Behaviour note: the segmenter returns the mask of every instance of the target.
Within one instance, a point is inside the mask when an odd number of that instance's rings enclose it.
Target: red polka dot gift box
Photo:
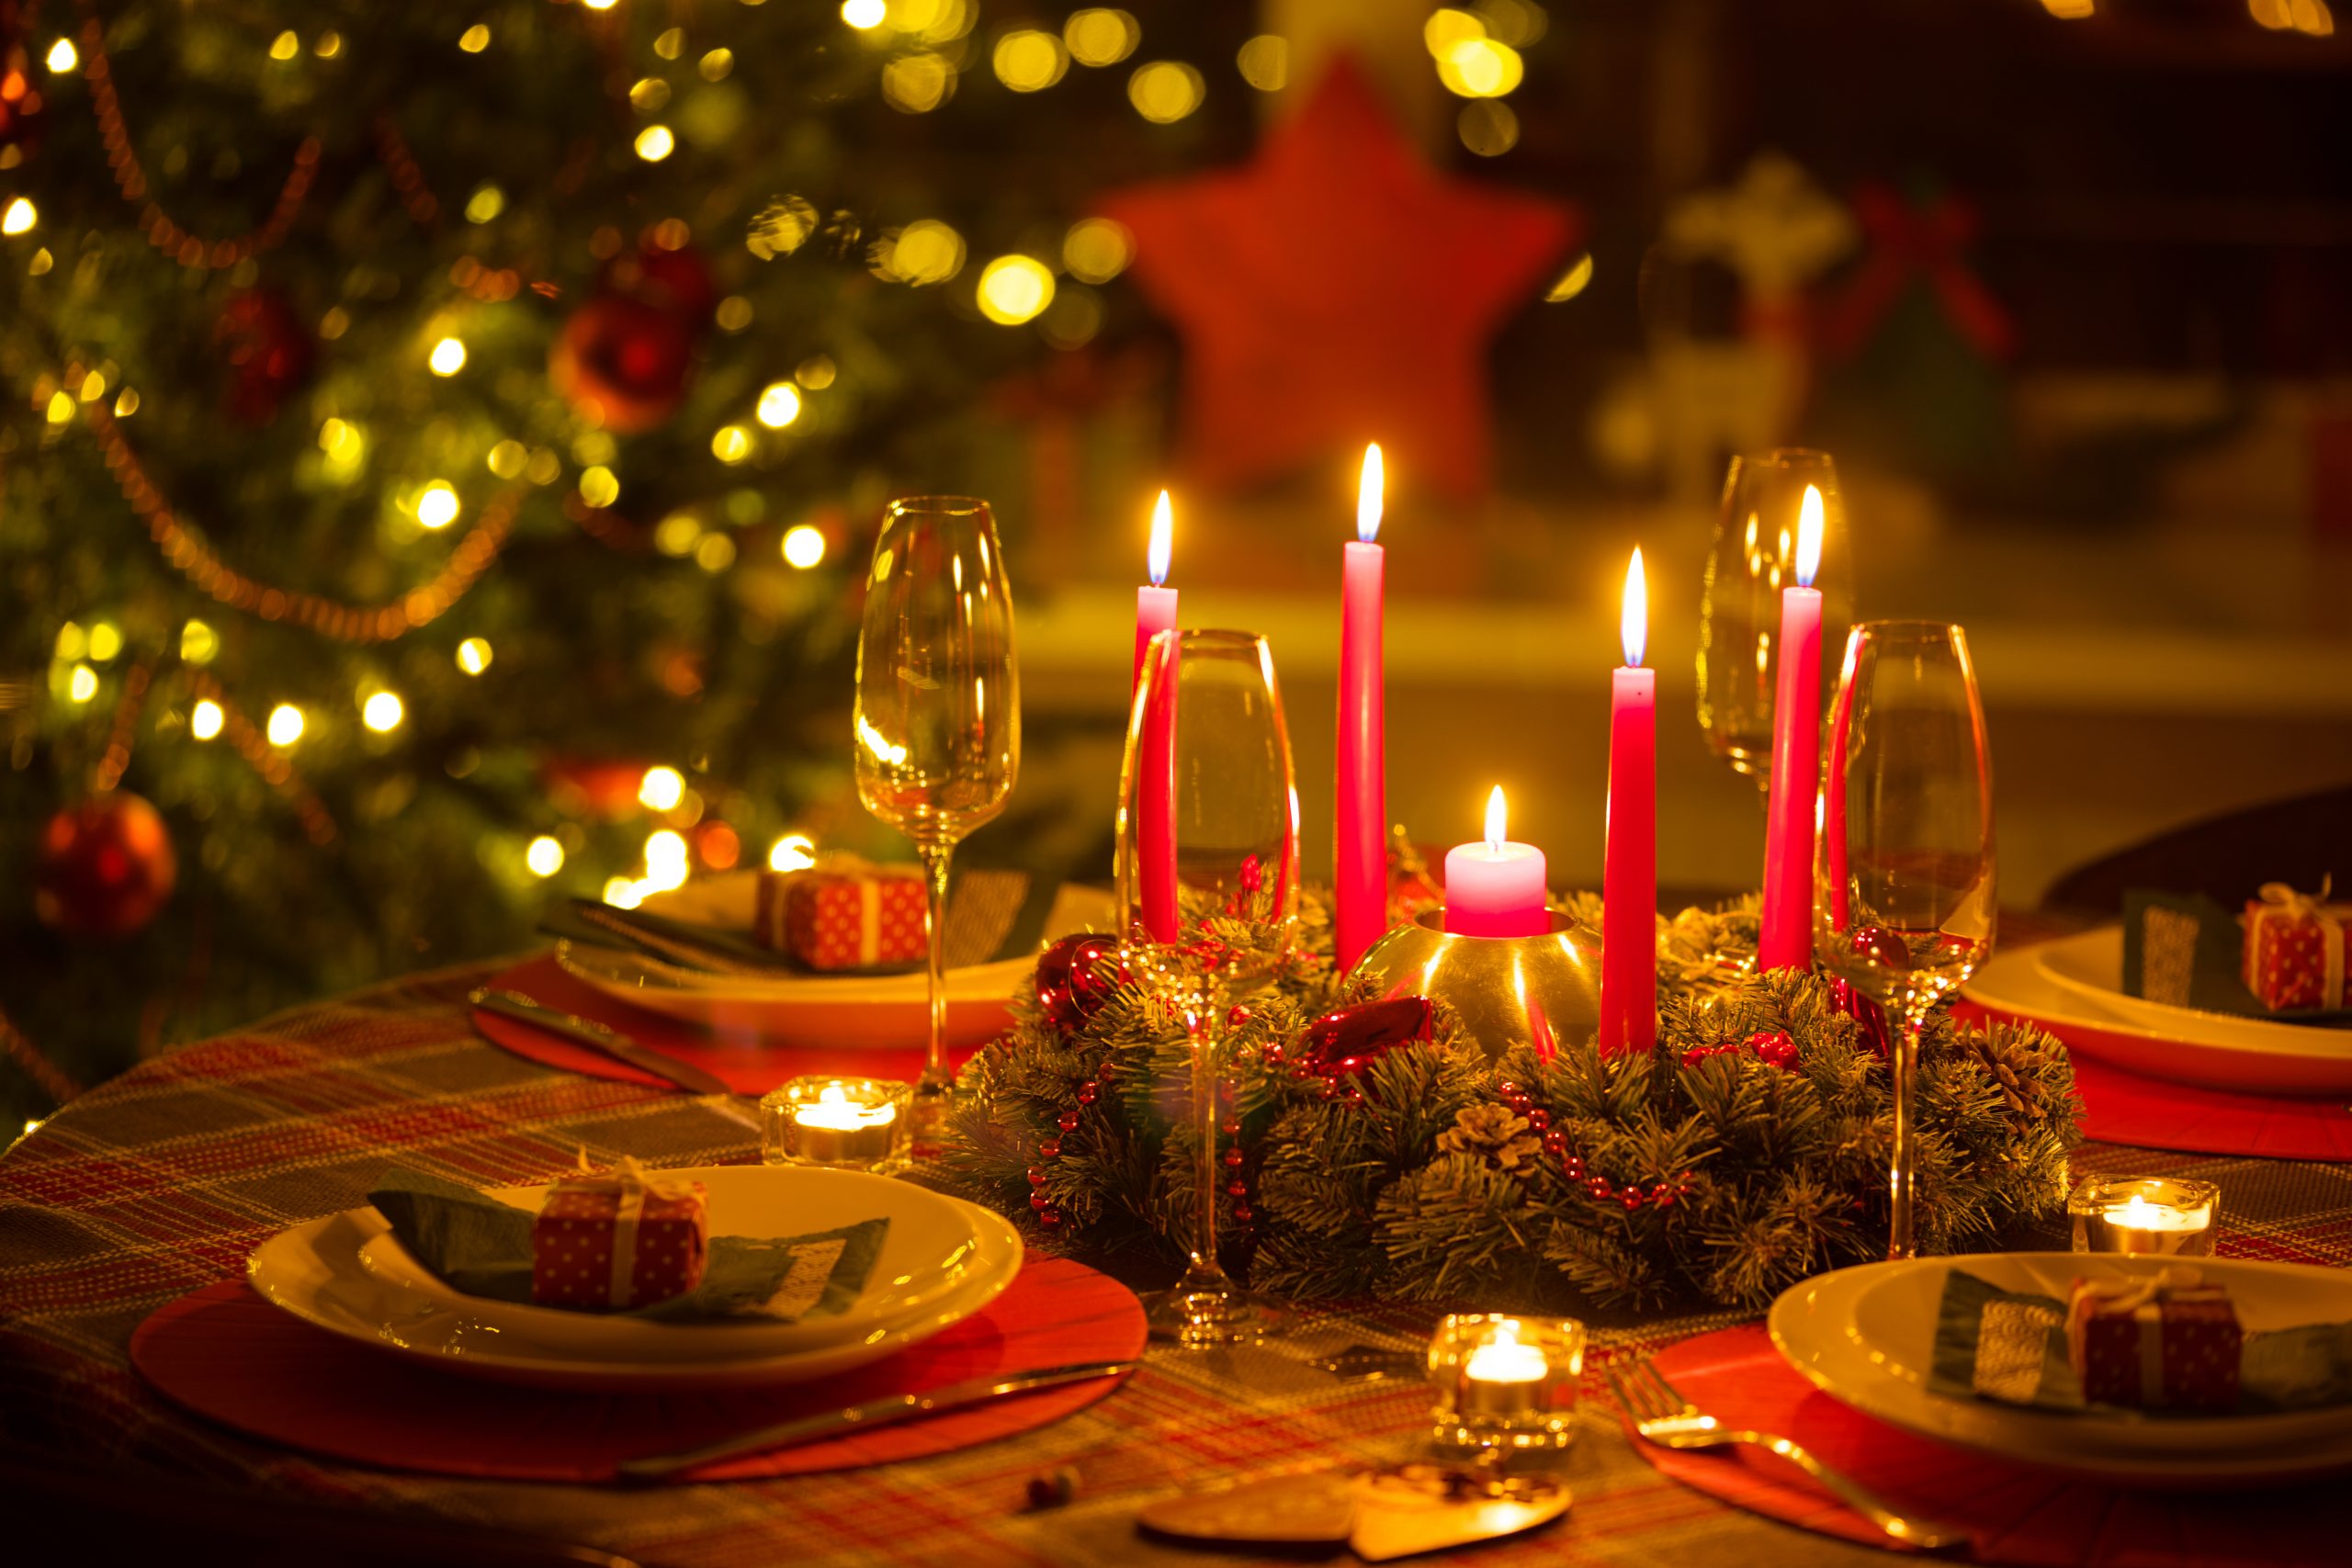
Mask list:
[[[900,965],[922,961],[927,951],[927,899],[922,871],[914,866],[873,863],[853,856],[835,856],[812,868],[786,873],[763,870],[757,896],[754,936],[764,947],[787,953],[811,968],[829,971]]]
[[[618,1310],[643,1306],[691,1292],[702,1283],[709,1242],[707,1202],[704,1184],[648,1173],[632,1159],[625,1159],[616,1171],[569,1178],[553,1185],[532,1227],[532,1293],[536,1304],[575,1309]]]
[[[2247,988],[2271,1011],[2342,1009],[2345,1005],[2347,926],[2352,926],[2352,904],[2325,904],[2326,885],[2316,898],[2276,883],[2263,886],[2260,898],[2247,902],[2245,916],[2243,977]]]
[[[2198,1269],[2168,1268],[2144,1278],[2111,1280],[2075,1280],[2066,1317],[2069,1355],[2086,1401],[2111,1404],[2207,1412],[2228,1412],[2238,1403],[2244,1336],[2224,1286],[2204,1281]]]

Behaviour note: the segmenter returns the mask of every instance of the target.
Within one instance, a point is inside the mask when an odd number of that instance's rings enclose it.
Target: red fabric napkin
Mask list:
[[[1693,1404],[1728,1425],[1783,1435],[1881,1495],[1891,1506],[1971,1529],[1974,1561],[2055,1568],[2281,1568],[2290,1563],[2341,1562],[2352,1526],[2352,1491],[2335,1480],[2248,1496],[2241,1492],[2195,1493],[2177,1488],[2127,1490],[2042,1471],[1917,1438],[1860,1415],[1815,1389],[1779,1355],[1761,1325],[1746,1325],[1694,1337],[1657,1354],[1657,1368]],[[1751,1450],[1669,1450],[1634,1439],[1636,1448],[1660,1472],[1734,1506],[1811,1529],[1879,1546],[1891,1544],[1877,1529],[1782,1461]]]
[[[458,1476],[560,1482],[609,1482],[619,1459],[697,1446],[741,1430],[887,1396],[1011,1372],[1139,1355],[1148,1333],[1142,1307],[1131,1291],[1095,1270],[1068,1260],[1032,1258],[1003,1294],[978,1314],[891,1358],[820,1382],[717,1393],[614,1394],[539,1390],[462,1377],[391,1352],[373,1350],[300,1321],[264,1302],[241,1280],[223,1280],[157,1309],[133,1334],[132,1366],[161,1393],[195,1413],[264,1439],[360,1463]],[[711,1465],[681,1479],[695,1482],[745,1480],[850,1468],[944,1453],[1042,1426],[1093,1404],[1118,1384],[1107,1378],[1003,1398],[967,1409]]]

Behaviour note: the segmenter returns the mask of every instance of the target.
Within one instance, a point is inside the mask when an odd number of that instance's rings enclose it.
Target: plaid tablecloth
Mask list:
[[[134,1376],[126,1355],[131,1329],[162,1303],[242,1270],[249,1249],[284,1225],[356,1205],[390,1160],[474,1184],[541,1182],[571,1168],[577,1147],[662,1164],[718,1163],[751,1153],[739,1126],[673,1093],[557,1074],[505,1054],[471,1032],[463,997],[489,970],[470,968],[416,977],[268,1020],[233,1035],[181,1048],[77,1100],[0,1159],[0,1421],[9,1438],[132,1477],[141,1467],[268,1495],[333,1501],[358,1511],[421,1511],[620,1551],[649,1564],[1114,1564],[1213,1561],[1143,1541],[1132,1523],[1141,1504],[1177,1490],[1281,1469],[1397,1457],[1423,1432],[1429,1400],[1421,1384],[1339,1383],[1304,1360],[1351,1343],[1418,1348],[1432,1317],[1408,1312],[1330,1315],[1276,1348],[1189,1355],[1158,1348],[1129,1383],[1077,1416],[1023,1437],[922,1462],[753,1483],[639,1491],[446,1480],[326,1462],[244,1439],[165,1405]],[[1588,1400],[1570,1466],[1576,1506],[1561,1526],[1478,1555],[1479,1562],[1723,1561],[1755,1565],[1872,1561],[1876,1554],[1736,1511],[1662,1478],[1634,1453],[1604,1398]],[[2093,1146],[2084,1161],[2117,1174],[2189,1173],[2223,1185],[2226,1254],[2303,1262],[2352,1263],[2352,1168],[2195,1156]],[[1658,1344],[1733,1321],[1722,1314],[1645,1320],[1597,1331],[1603,1348]],[[1083,1478],[1073,1505],[1024,1512],[1026,1479],[1065,1462]]]

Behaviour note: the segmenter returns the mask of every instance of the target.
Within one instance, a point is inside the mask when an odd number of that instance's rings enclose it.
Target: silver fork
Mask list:
[[[1741,1443],[1763,1448],[1792,1462],[1894,1539],[1925,1551],[1967,1542],[1967,1530],[1896,1512],[1864,1487],[1826,1466],[1796,1443],[1780,1436],[1750,1430],[1733,1430],[1700,1411],[1672,1387],[1645,1355],[1634,1360],[1629,1371],[1613,1362],[1604,1370],[1620,1404],[1644,1439],[1668,1448],[1691,1450]]]

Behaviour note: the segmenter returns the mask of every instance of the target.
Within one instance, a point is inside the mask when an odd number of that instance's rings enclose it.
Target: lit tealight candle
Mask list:
[[[2135,1255],[2198,1257],[2211,1255],[2220,1192],[2211,1183],[2167,1178],[2111,1180],[2092,1176],[2077,1188],[2069,1200],[2075,1251]]]
[[[1447,1316],[1432,1337],[1429,1365],[1438,1393],[1432,1434],[1443,1445],[1493,1449],[1560,1449],[1572,1442],[1577,1382],[1583,1367],[1585,1326],[1572,1319],[1471,1314]]]
[[[860,1169],[887,1168],[904,1160],[907,1134],[900,1114],[908,1086],[868,1080],[830,1080],[800,1078],[763,1098],[763,1156],[769,1163],[806,1164]]]
[[[1541,935],[1552,930],[1545,888],[1545,859],[1540,848],[1507,840],[1507,806],[1502,789],[1498,785],[1490,795],[1486,816],[1484,841],[1458,845],[1448,851],[1444,877],[1444,926],[1449,934],[1487,937],[1521,937]]]
[[[2152,1202],[2137,1192],[2124,1203],[2109,1206],[2103,1213],[2110,1238],[2117,1243],[2115,1250],[2125,1253],[2177,1254],[2188,1237],[2203,1234],[2210,1226],[2210,1214]]]

